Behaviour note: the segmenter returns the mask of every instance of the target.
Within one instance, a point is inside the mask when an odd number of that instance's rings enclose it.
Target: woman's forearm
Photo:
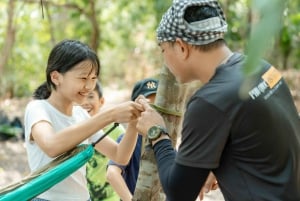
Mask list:
[[[114,161],[122,165],[127,165],[127,164],[129,161],[135,148],[137,141],[138,133],[136,129],[136,123],[134,122],[130,122],[127,127],[126,132],[119,144],[117,152],[117,156],[116,156],[118,161]]]

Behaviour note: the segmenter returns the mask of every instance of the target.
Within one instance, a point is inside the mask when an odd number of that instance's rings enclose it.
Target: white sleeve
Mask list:
[[[30,102],[29,102],[27,106],[26,107],[24,117],[25,138],[25,140],[30,140],[31,130],[32,126],[38,122],[43,121],[51,122],[50,118],[44,106],[40,100],[34,100]]]

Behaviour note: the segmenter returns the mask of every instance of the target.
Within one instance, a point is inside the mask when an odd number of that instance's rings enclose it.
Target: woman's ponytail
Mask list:
[[[47,82],[45,82],[42,84],[34,91],[33,96],[34,99],[46,99],[50,96],[51,92],[51,90],[48,86]]]

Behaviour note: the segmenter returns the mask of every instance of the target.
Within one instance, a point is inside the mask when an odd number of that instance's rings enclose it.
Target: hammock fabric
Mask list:
[[[73,149],[61,155],[52,161],[48,164],[42,167],[36,171],[31,173],[29,176],[25,177],[20,181],[16,183],[9,185],[2,189],[0,189],[0,201],[30,200],[33,198],[46,191],[50,188],[64,179],[84,165],[92,156],[94,153],[94,146],[100,141],[114,129],[119,125],[116,122],[115,125],[98,139],[97,141],[90,145],[85,144],[79,145]]]

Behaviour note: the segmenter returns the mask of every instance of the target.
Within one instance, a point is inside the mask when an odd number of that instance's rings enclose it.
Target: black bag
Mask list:
[[[18,116],[14,118],[13,121],[10,121],[8,116],[7,115],[4,111],[0,110],[0,140],[5,140],[9,139],[13,137],[18,137],[22,136],[23,140],[24,138],[24,129],[21,121]]]

